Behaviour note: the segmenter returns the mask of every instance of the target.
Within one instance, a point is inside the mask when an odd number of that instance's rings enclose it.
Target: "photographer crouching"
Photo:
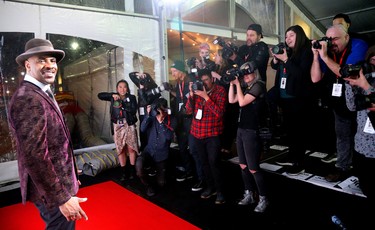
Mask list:
[[[153,79],[150,74],[146,73],[134,72],[130,72],[129,76],[132,81],[138,88],[138,101],[139,119],[142,124],[146,112],[147,106],[152,104],[155,100],[161,97],[161,92],[171,90],[171,86],[167,81],[158,86]],[[147,144],[147,135],[140,131],[140,143],[141,141],[140,151],[142,151]]]
[[[174,132],[176,126],[176,122],[175,118],[168,114],[168,103],[166,99],[162,98],[157,98],[152,104],[147,106],[146,113],[141,125],[141,132],[147,133],[148,142],[144,149],[136,161],[136,168],[137,174],[141,181],[146,187],[146,193],[149,197],[155,195],[155,190],[146,173],[145,169],[149,167],[156,169],[156,178],[158,186],[161,188],[166,184],[166,178],[167,162],[169,155],[169,147],[172,141]]]
[[[375,179],[375,111],[375,77],[374,79],[375,71],[375,51],[369,53],[366,63],[368,64],[370,68],[366,70],[363,68],[359,72],[359,78],[357,74],[354,78],[353,75],[343,78],[346,82],[346,88],[345,92],[346,98],[346,104],[350,111],[357,111],[357,130],[354,139],[354,147],[353,166],[359,180],[359,185],[363,193],[367,196],[369,209],[365,209],[367,214],[369,211],[373,214],[375,205],[375,187],[373,186]],[[366,219],[365,221],[370,221]]]

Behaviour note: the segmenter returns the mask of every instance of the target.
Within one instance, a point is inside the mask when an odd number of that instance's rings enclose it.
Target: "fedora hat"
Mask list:
[[[46,55],[51,56],[56,58],[57,63],[61,61],[64,57],[65,56],[65,52],[61,50],[54,49],[52,43],[48,40],[36,38],[35,38],[28,41],[25,46],[25,52],[16,57],[16,61],[19,65],[23,66],[25,61],[26,60],[30,57],[36,55]]]

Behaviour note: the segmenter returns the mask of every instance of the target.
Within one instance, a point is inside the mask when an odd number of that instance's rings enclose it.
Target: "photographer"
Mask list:
[[[367,45],[363,40],[352,38],[348,35],[347,30],[341,24],[330,26],[326,32],[326,37],[332,38],[331,44],[328,48],[326,41],[319,41],[320,48],[316,48],[312,47],[314,57],[311,69],[311,78],[314,83],[318,82],[323,89],[322,99],[327,98],[328,104],[333,110],[335,123],[336,142],[337,160],[333,172],[328,174],[325,179],[330,182],[337,182],[343,180],[348,176],[352,161],[354,138],[356,127],[356,116],[355,112],[349,110],[346,105],[345,92],[345,81],[341,76],[340,70],[343,65],[354,64],[364,60],[367,49]],[[317,41],[312,40],[312,45]]]
[[[272,53],[273,58],[271,62],[271,67],[276,70],[275,84],[273,88],[276,98],[277,105],[281,108],[284,124],[286,131],[286,140],[289,151],[286,159],[280,159],[275,163],[285,166],[289,166],[285,171],[290,175],[297,175],[304,172],[304,158],[308,141],[310,140],[309,136],[311,120],[310,118],[312,105],[312,93],[313,85],[311,80],[310,71],[312,60],[311,43],[300,25],[295,25],[288,28],[285,33],[285,44],[286,46],[281,54]],[[288,47],[289,52],[286,51]]]
[[[138,88],[138,99],[139,119],[141,124],[143,121],[147,106],[152,104],[154,100],[161,97],[161,92],[165,90],[171,90],[168,82],[164,82],[159,88],[152,78],[150,74],[146,73],[132,72],[128,74],[132,81]],[[140,143],[141,141],[140,151],[142,151],[147,143],[147,138],[146,134],[140,131]]]
[[[261,143],[259,135],[259,129],[261,116],[262,104],[265,103],[265,99],[266,87],[263,81],[260,80],[260,74],[256,67],[254,62],[248,62],[240,66],[244,76],[242,80],[247,87],[242,88],[238,77],[231,81],[228,96],[229,104],[238,103],[240,107],[240,111],[238,119],[237,142],[237,151],[239,158],[239,164],[245,189],[244,198],[237,204],[242,205],[248,205],[256,202],[255,194],[259,194],[259,201],[254,211],[259,212],[265,212],[269,202],[266,196],[266,191],[263,173],[260,167],[261,149]],[[234,88],[236,88],[236,94]]]
[[[201,43],[199,47],[199,55],[200,59],[198,59],[194,58],[195,62],[194,65],[188,65],[190,69],[191,68],[197,68],[197,70],[204,69],[206,68],[212,70],[212,71],[216,69],[215,62],[214,63],[211,59],[210,61],[210,46],[206,43]],[[192,64],[194,63],[189,63]]]
[[[139,151],[138,143],[138,139],[136,127],[137,117],[136,119],[137,108],[137,104],[136,97],[130,93],[128,82],[124,80],[118,81],[116,86],[117,92],[115,93],[106,92],[102,92],[97,95],[100,100],[111,101],[110,110],[111,120],[113,124],[114,136],[114,140],[120,164],[122,171],[122,176],[120,180],[123,181],[127,179],[133,179],[135,172],[135,167],[134,167],[137,155]],[[130,164],[130,169],[129,176],[126,170],[127,156],[129,156]]]
[[[374,131],[375,123],[374,117],[375,111],[375,78],[366,78],[362,70],[361,70],[357,79],[349,77],[345,78],[346,82],[346,88],[345,92],[346,96],[346,104],[350,111],[357,111],[357,130],[354,139],[354,150],[353,163],[356,174],[359,180],[359,185],[365,195],[366,195],[369,202],[369,208],[366,212],[370,210],[374,211],[375,203],[375,192],[374,188],[375,174],[375,129]],[[375,52],[368,59],[375,58]],[[371,62],[367,62],[372,65],[372,71],[374,66]],[[375,65],[375,60],[372,61]]]
[[[261,25],[257,24],[250,24],[247,29],[246,38],[246,44],[239,47],[238,54],[234,53],[234,54],[230,59],[239,66],[246,62],[254,61],[256,64],[260,73],[262,81],[267,82],[267,75],[266,77],[268,63],[269,59],[269,52],[268,45],[260,40],[263,38],[262,29]]]
[[[239,107],[238,103],[227,103],[226,106],[224,116],[224,128],[223,133],[221,136],[221,153],[224,158],[232,157],[234,155],[231,151],[234,141],[236,137],[237,127],[238,123],[236,119],[237,119],[239,111]],[[215,84],[218,84],[224,87],[227,93],[229,92],[229,88],[230,82],[226,81],[226,72],[233,66],[230,66],[227,60],[223,58],[223,49],[220,49],[216,54],[215,59],[215,63],[218,67],[216,71],[212,71],[211,73],[213,77]]]
[[[145,172],[145,168],[150,166],[156,169],[156,175],[158,187],[164,187],[166,183],[166,178],[167,162],[169,155],[169,148],[173,138],[174,130],[176,126],[176,119],[168,114],[168,109],[167,100],[163,98],[157,98],[152,105],[147,105],[147,111],[141,125],[141,131],[147,134],[148,142],[141,154],[138,158],[136,164],[136,168],[137,174],[141,181],[146,187],[147,191],[146,192],[148,196],[152,196],[156,193],[148,177],[148,176]]]
[[[178,165],[182,169],[177,171],[176,181],[181,182],[187,179],[192,179],[193,175],[193,163],[189,153],[196,156],[194,145],[189,143],[190,139],[189,136],[192,116],[186,113],[186,104],[189,94],[189,82],[192,82],[189,78],[185,69],[185,65],[183,61],[176,60],[171,66],[171,71],[172,75],[176,81],[176,84],[173,91],[170,92],[175,98],[175,107],[177,122],[177,126],[175,131],[178,143],[179,149],[179,154]],[[201,167],[195,166],[199,169]]]
[[[215,204],[222,204],[226,202],[223,193],[223,179],[221,176],[219,152],[220,154],[220,136],[223,131],[223,117],[227,96],[225,89],[221,86],[213,83],[212,79],[211,70],[203,69],[198,72],[199,79],[203,86],[201,90],[197,89],[193,89],[193,82],[189,82],[189,96],[188,101],[186,104],[186,113],[193,116],[190,132],[193,137],[194,143],[199,155],[198,160],[201,160],[205,180],[207,185],[201,196],[202,199],[207,199],[216,194],[217,194]]]

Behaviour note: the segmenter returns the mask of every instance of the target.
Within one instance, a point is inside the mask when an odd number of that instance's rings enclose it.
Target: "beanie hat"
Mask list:
[[[183,62],[179,60],[175,60],[173,64],[172,63],[171,68],[174,68],[182,72],[186,72],[185,66],[184,62]]]

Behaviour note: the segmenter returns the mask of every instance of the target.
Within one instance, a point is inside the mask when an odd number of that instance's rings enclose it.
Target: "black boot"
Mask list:
[[[136,173],[135,172],[135,165],[128,165],[130,166],[129,171],[129,175],[128,179],[132,180],[133,179],[134,179]]]
[[[125,181],[126,179],[126,167],[125,166],[121,166],[121,176],[120,181]]]

